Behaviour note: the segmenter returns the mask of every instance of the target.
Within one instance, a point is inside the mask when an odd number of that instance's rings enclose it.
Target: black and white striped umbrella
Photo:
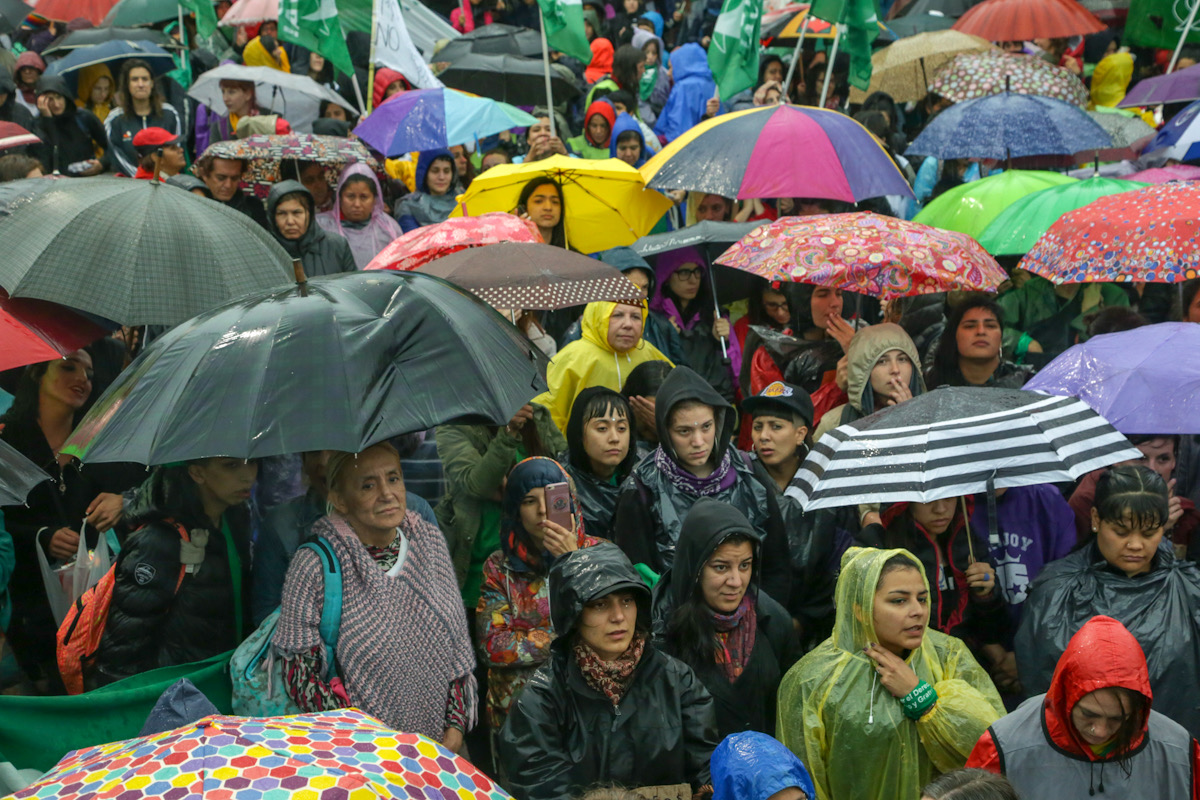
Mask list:
[[[829,431],[812,449],[786,492],[808,510],[859,504],[909,501],[925,502],[985,492],[991,485],[1000,488],[1075,480],[1090,471],[1125,460],[1141,458],[1141,454],[1102,417],[1077,398],[1048,396],[1020,390],[947,386]]]

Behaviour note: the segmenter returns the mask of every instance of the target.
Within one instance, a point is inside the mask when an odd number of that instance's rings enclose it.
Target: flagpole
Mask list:
[[[790,89],[793,77],[798,63],[801,57],[802,48],[807,31],[808,23],[808,17],[806,16],[803,22],[798,40],[794,50],[793,55],[785,81],[783,89],[784,102],[792,102],[790,95]]]
[[[357,96],[361,107],[366,109],[367,115],[372,111],[374,78],[376,69],[375,60],[377,28],[377,22],[378,18],[377,9],[378,0],[374,0],[372,7],[371,36],[369,56],[368,79],[368,86],[370,101],[365,104],[358,83],[356,75],[354,82]]]
[[[838,25],[835,29],[835,35],[830,57],[827,63],[819,107],[823,109],[825,106],[829,87],[839,47],[842,30],[843,25]]]
[[[541,40],[546,94],[549,116],[550,134],[552,138],[557,137],[556,126],[556,118],[554,105],[552,97],[552,83],[550,71],[550,64],[548,43],[545,26],[544,13],[539,2],[539,12]]]
[[[1200,10],[1200,0],[1193,0],[1190,12],[1187,20],[1166,72],[1166,74],[1172,73],[1180,56],[1183,47],[1194,23],[1197,16],[1197,11]]]

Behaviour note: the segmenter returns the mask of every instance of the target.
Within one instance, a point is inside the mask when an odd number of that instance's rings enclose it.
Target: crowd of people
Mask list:
[[[57,567],[108,541],[117,549],[104,635],[77,670],[88,692],[161,667],[186,665],[231,652],[266,624],[288,705],[298,713],[356,707],[398,730],[424,734],[479,766],[518,800],[629,798],[626,789],[655,786],[662,796],[754,799],[1200,797],[1200,512],[1199,435],[1167,433],[1129,437],[1143,457],[1093,472],[1071,485],[1043,484],[925,502],[805,509],[792,483],[812,446],[833,429],[946,387],[1020,388],[1055,356],[1095,335],[1168,321],[1200,322],[1200,278],[1174,289],[1128,284],[1054,285],[1011,264],[998,295],[952,291],[880,302],[832,287],[757,280],[746,299],[720,293],[708,249],[688,246],[647,257],[624,245],[591,254],[629,279],[631,297],[551,312],[499,309],[549,359],[546,386],[503,425],[454,422],[350,452],[316,450],[249,461],[221,456],[160,465],[84,464],[61,449],[84,415],[159,331],[123,328],[65,357],[0,373],[0,438],[52,476],[0,516],[0,688],[5,694],[60,695],[74,688],[61,671],[63,641],[38,561]],[[915,187],[915,201],[864,200],[856,209],[909,218],[933,198],[999,165],[903,158],[904,148],[948,102],[934,95],[905,107],[878,91],[851,105],[847,62],[809,44],[789,86],[785,59],[764,54],[754,87],[720,99],[706,55],[721,3],[583,3],[591,62],[556,53],[555,74],[578,84],[580,99],[530,109],[536,123],[495,137],[332,170],[319,161],[285,160],[268,190],[254,194],[249,160],[226,157],[226,141],[293,130],[248,81],[222,80],[223,114],[190,99],[184,84],[223,60],[304,74],[348,100],[322,103],[312,133],[352,137],[356,83],[377,109],[414,88],[410,78],[384,67],[343,74],[319,54],[280,39],[274,21],[197,37],[192,18],[178,29],[187,68],[165,73],[138,57],[59,75],[49,45],[90,23],[28,20],[0,50],[0,119],[29,129],[40,141],[0,156],[0,181],[85,180],[102,174],[164,182],[249,216],[313,277],[359,271],[404,233],[445,223],[472,182],[498,165],[560,156],[619,160],[635,167],[704,118],[782,102],[817,104],[853,115],[877,138]],[[680,190],[653,230],[856,210],[840,201],[803,197],[740,200]],[[1130,55],[1113,30],[1076,42],[1003,43],[1024,57],[1072,65],[1096,103],[1115,104],[1105,61]],[[569,249],[564,186],[544,175],[526,182],[514,208],[547,247]],[[536,27],[537,4],[466,0],[445,15],[463,33],[501,22]],[[332,643],[325,628],[327,559],[340,566],[343,606]],[[1153,53],[1125,81],[1153,74]]]

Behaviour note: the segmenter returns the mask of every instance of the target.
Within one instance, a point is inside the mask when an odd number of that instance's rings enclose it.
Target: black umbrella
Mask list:
[[[0,33],[9,33],[15,31],[24,21],[27,16],[35,11],[32,7],[18,0],[0,0]]]
[[[433,56],[432,62],[454,62],[470,54],[495,55],[510,55],[537,58],[541,56],[541,38],[537,31],[527,28],[499,23],[495,23],[477,29],[451,40]]]
[[[30,490],[45,480],[49,480],[50,476],[6,442],[0,440],[0,506],[24,504]]]
[[[83,29],[71,32],[60,38],[43,51],[42,55],[47,56],[117,40],[128,41],[140,41],[152,43],[164,49],[173,50],[183,49],[181,44],[167,34],[157,29],[136,27],[104,27]],[[18,0],[0,0],[0,9],[6,3],[18,2]]]
[[[938,14],[922,13],[920,14],[909,14],[889,20],[885,23],[896,36],[904,38],[923,33],[949,29],[953,27],[956,19]]]
[[[747,234],[766,223],[761,221],[744,223],[703,221],[688,227],[663,233],[644,236],[633,243],[632,248],[653,265],[657,256],[663,253],[688,247],[697,247],[705,256],[709,267],[715,298],[719,296],[719,302],[729,303],[750,297],[756,287],[764,284],[765,280],[747,272],[714,263],[715,258]]]
[[[510,55],[492,55],[472,53],[459,59],[437,75],[446,87],[467,91],[514,105],[544,105],[546,101],[544,68],[542,60]],[[581,93],[564,66],[566,74],[552,67],[551,75],[554,103],[568,101]]]
[[[468,292],[434,276],[380,270],[325,277],[236,300],[183,323],[153,342],[103,395],[63,447],[86,462],[128,461],[156,464],[214,456],[253,458],[325,449],[356,452],[388,438],[450,422],[506,423],[521,406],[545,389],[544,359],[517,328]]]

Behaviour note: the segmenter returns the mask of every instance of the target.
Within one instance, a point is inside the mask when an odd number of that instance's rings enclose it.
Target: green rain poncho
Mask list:
[[[873,662],[862,652],[867,641],[877,641],[873,621],[873,601],[883,565],[891,556],[906,555],[925,578],[920,562],[907,551],[852,548],[844,555],[836,590],[837,617],[833,635],[807,655],[788,672],[779,687],[777,736],[807,765],[816,785],[818,800],[860,800],[864,798],[919,800],[921,787],[939,774],[963,766],[973,747],[988,726],[1006,712],[989,676],[961,640],[927,628],[921,646],[908,655],[907,663],[937,691],[937,704],[916,722],[905,718],[899,701],[878,683]]]

